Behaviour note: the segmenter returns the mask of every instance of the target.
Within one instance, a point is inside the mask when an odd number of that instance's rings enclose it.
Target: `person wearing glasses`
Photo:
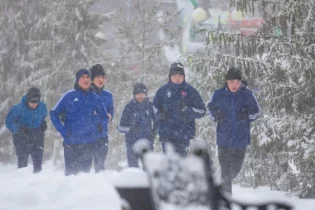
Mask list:
[[[20,168],[27,167],[28,163],[28,158],[30,154],[33,162],[33,173],[39,173],[42,169],[42,161],[44,145],[44,133],[47,129],[47,125],[45,119],[47,115],[47,111],[46,106],[44,102],[40,101],[41,96],[40,89],[33,87],[28,90],[26,95],[22,97],[22,99],[20,103],[13,106],[9,112],[6,119],[6,125],[8,129],[12,132],[13,136],[13,142],[15,147],[17,159],[17,167]]]

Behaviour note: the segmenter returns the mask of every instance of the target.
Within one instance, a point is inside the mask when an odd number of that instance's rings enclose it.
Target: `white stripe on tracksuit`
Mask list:
[[[62,100],[68,93],[76,91],[75,89],[72,89],[70,90],[63,94],[64,95],[60,98],[52,109],[52,111],[55,111],[56,107],[59,105]]]
[[[129,127],[125,127],[118,125],[117,128],[119,131],[124,132],[129,132],[130,128]]]
[[[214,121],[215,121],[215,119],[213,115],[209,109],[209,115],[211,120]],[[214,92],[211,97],[210,102],[212,101],[214,94]]]
[[[205,111],[200,109],[195,109],[197,108],[192,107],[192,109],[194,112],[201,113],[201,114],[205,113]]]
[[[256,97],[254,93],[252,93],[253,96],[258,107],[258,112],[254,114],[249,115],[249,119],[252,120],[253,120],[257,119],[260,115],[260,107]]]

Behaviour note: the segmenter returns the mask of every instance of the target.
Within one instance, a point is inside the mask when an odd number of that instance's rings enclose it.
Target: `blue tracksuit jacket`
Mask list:
[[[228,90],[227,85],[223,88],[215,91],[209,104],[208,103],[208,108],[210,112],[210,118],[215,121],[218,121],[217,127],[217,142],[218,146],[223,146],[235,148],[243,148],[250,144],[250,123],[259,117],[260,113],[260,109],[257,101],[255,96],[252,91],[248,89],[246,84],[242,82],[241,86],[237,92],[232,92]],[[239,119],[238,115],[245,112],[248,117],[247,119]],[[218,120],[218,115],[219,111],[224,116],[222,120]]]
[[[23,97],[20,104],[15,104],[9,112],[6,119],[6,125],[9,130],[14,134],[18,134],[20,127],[25,126],[29,128],[40,128],[41,125],[44,121],[47,115],[47,111],[46,106],[41,100],[36,109],[32,109],[28,107],[27,102],[27,98],[28,97],[24,96]]]
[[[156,126],[157,119],[156,121],[156,116],[153,111],[153,107],[152,103],[147,98],[143,103],[139,103],[133,98],[125,107],[122,113],[119,125],[117,127],[119,131],[126,134],[126,142],[133,144],[137,140],[144,138],[153,141],[150,135],[152,130],[156,129],[157,125]]]
[[[110,92],[99,88],[93,84],[91,84],[91,88],[95,94],[96,93],[99,96],[104,108],[105,108],[106,112],[111,114],[113,120],[114,114],[113,96]],[[103,122],[103,130],[100,137],[108,137],[108,119],[105,119],[105,122]]]
[[[205,104],[203,100],[197,90],[190,85],[184,81],[183,83],[178,85],[170,82],[160,88],[157,92],[153,102],[154,108],[159,120],[159,134],[160,138],[169,138],[180,139],[183,141],[188,141],[195,136],[195,119],[203,117],[205,114]]]
[[[91,91],[85,92],[79,89],[72,89],[65,93],[59,100],[50,112],[51,120],[54,126],[60,133],[64,139],[64,144],[78,144],[94,142],[99,138],[100,134],[100,127],[104,127],[108,120],[107,114],[104,108],[100,99],[96,94]]]

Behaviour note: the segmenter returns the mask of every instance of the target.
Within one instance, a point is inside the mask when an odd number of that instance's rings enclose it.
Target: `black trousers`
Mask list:
[[[232,193],[232,182],[234,178],[236,178],[240,171],[242,167],[244,161],[246,150],[246,148],[241,148],[239,149],[227,147],[223,147],[219,146],[218,149],[218,155],[219,161],[221,168],[221,178],[223,181],[223,190],[227,192]]]
[[[188,153],[189,149],[190,140],[179,139],[171,138],[166,138],[162,137],[164,138],[160,138],[160,142],[162,142],[162,146],[164,154],[166,151],[166,144],[169,143],[171,144],[175,152],[179,154],[182,157],[186,157]]]
[[[38,129],[29,129],[29,133],[22,133],[14,134],[13,136],[13,140],[15,147],[17,159],[17,167],[20,168],[27,167],[28,165],[28,160],[30,154],[32,159],[33,165],[33,172],[36,173],[40,172],[42,169],[42,162],[44,146],[44,134]]]
[[[95,144],[93,143],[87,143],[83,144],[64,144],[64,149],[65,169],[65,174],[66,176],[71,175],[75,175],[81,172],[88,173],[89,173],[91,168],[93,159],[93,155]]]
[[[138,168],[139,167],[139,163],[140,157],[136,154],[134,153],[133,148],[134,144],[136,143],[138,139],[130,138],[126,138],[125,143],[126,141],[126,149],[127,157],[128,167],[134,167]],[[153,151],[153,141],[150,141],[150,146]]]
[[[94,161],[95,173],[98,173],[105,170],[105,162],[108,151],[108,138],[104,138],[106,137],[100,139],[94,143],[94,150],[93,155]]]

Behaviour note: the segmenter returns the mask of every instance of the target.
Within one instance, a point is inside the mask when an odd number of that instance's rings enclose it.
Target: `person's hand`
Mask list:
[[[182,112],[186,111],[187,107],[185,100],[180,100],[178,103],[178,109],[181,113]]]
[[[29,130],[27,126],[25,125],[24,125],[20,127],[19,131],[20,133],[27,134]]]
[[[131,129],[133,133],[140,133],[140,129],[141,129],[140,125],[135,125],[137,126],[132,127],[132,129]]]
[[[47,125],[46,121],[42,121],[44,122],[41,124],[40,130],[43,132],[45,132],[47,129]]]
[[[166,121],[165,120],[167,119],[167,115],[166,112],[160,112],[160,120]]]
[[[108,119],[108,121],[111,121],[112,119],[112,115],[109,113],[107,113]]]
[[[240,120],[248,120],[249,119],[249,115],[247,110],[246,109],[242,109],[241,112],[240,111],[237,115],[237,119]]]
[[[71,136],[72,132],[71,134],[71,131],[66,131],[65,135],[64,133],[64,138],[66,138],[70,136]]]
[[[225,119],[225,115],[223,111],[219,109],[217,113],[216,120],[219,122],[223,121]]]
[[[62,112],[59,116],[61,122],[64,123],[65,121],[65,114],[63,113]]]
[[[137,113],[134,113],[130,118],[129,116],[129,120],[127,124],[131,127],[136,125],[138,121],[138,117]]]
[[[170,118],[167,112],[163,109],[160,111],[160,115],[159,119],[163,121],[165,121],[169,119]]]

